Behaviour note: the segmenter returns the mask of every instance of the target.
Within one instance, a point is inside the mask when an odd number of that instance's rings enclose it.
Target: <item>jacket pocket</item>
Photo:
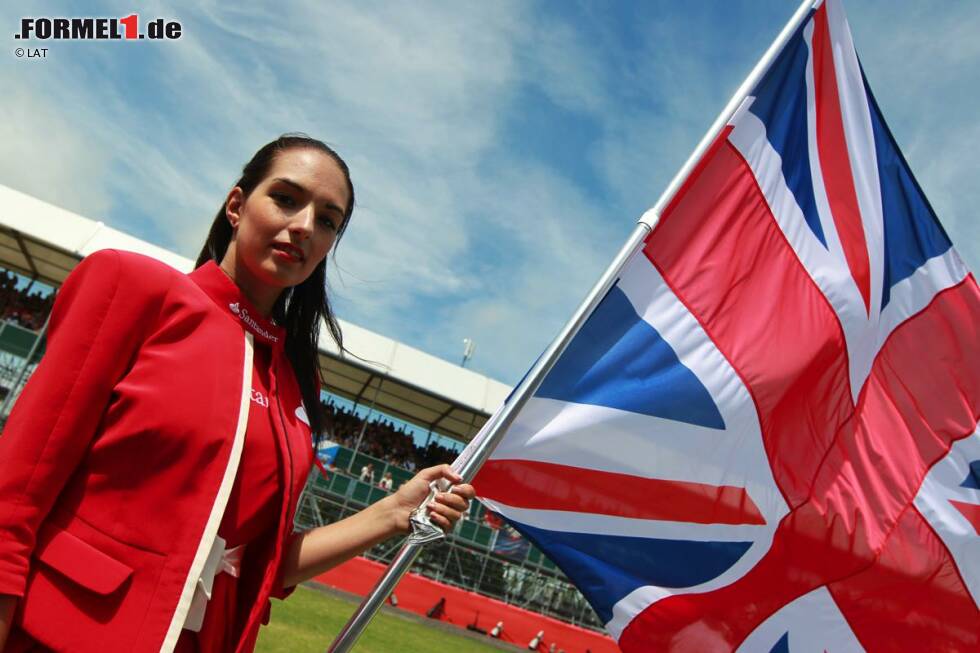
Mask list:
[[[55,515],[40,528],[25,592],[20,605],[19,627],[48,649],[78,653],[105,653],[109,651],[158,651],[171,605],[158,598],[158,585],[167,560],[165,555],[126,543],[88,523],[76,514],[65,519]]]
[[[87,589],[99,595],[108,595],[116,591],[134,573],[132,568],[100,550],[67,530],[53,528],[42,534],[43,540],[39,540],[35,553],[37,560]]]

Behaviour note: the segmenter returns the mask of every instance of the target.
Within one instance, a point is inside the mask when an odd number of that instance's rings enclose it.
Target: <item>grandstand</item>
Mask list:
[[[300,529],[338,520],[382,498],[387,492],[377,482],[390,473],[393,489],[413,475],[412,469],[453,459],[456,450],[472,438],[511,389],[502,383],[342,320],[346,346],[353,355],[343,355],[324,337],[319,354],[326,385],[322,399],[328,411],[329,470],[325,474],[314,469],[301,500],[296,521]],[[42,352],[46,321],[54,293],[77,263],[89,253],[106,248],[118,248],[152,256],[186,273],[193,269],[193,261],[104,225],[0,185],[0,281],[6,280],[0,302],[0,427]],[[441,584],[458,587],[579,626],[600,631],[601,625],[585,600],[548,558],[474,502],[468,515],[443,542],[426,547],[412,571]],[[368,560],[387,562],[402,543],[390,540],[367,552]],[[373,478],[361,480],[361,469],[373,464]]]

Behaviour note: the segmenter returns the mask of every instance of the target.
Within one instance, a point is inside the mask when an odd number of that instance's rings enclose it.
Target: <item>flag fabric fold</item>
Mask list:
[[[624,651],[977,650],[980,646],[980,333],[980,293],[915,180],[884,121],[860,67],[840,1],[826,0],[801,24],[662,213],[660,221],[525,406],[474,481],[481,499],[551,557],[579,587]]]

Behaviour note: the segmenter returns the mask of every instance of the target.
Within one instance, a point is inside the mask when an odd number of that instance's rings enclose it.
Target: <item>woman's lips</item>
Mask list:
[[[272,246],[274,250],[278,252],[289,260],[295,262],[303,262],[303,255],[301,250],[292,246],[281,243],[274,243]]]

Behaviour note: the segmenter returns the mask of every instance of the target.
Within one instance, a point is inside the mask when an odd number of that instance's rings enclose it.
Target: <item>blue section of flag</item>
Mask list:
[[[803,213],[806,222],[815,235],[826,248],[826,242],[817,209],[810,168],[807,111],[806,73],[809,48],[803,36],[805,21],[789,41],[754,91],[755,99],[748,110],[764,123],[768,141],[781,157],[782,170],[787,184]]]
[[[980,460],[974,460],[969,463],[969,467],[970,471],[964,480],[960,485],[962,487],[976,489],[980,489]]]
[[[614,286],[579,331],[538,389],[535,396],[582,404],[597,405],[719,429],[725,429],[724,421],[708,391],[692,371],[681,363],[673,349],[652,326],[640,317],[622,290]]]
[[[789,653],[789,649],[788,632],[786,632],[777,642],[773,647],[769,653]]]
[[[881,192],[884,228],[884,272],[882,302],[882,309],[888,304],[891,287],[910,276],[929,259],[944,253],[951,247],[951,242],[912,173],[883,117],[865,77],[864,86],[868,99],[873,132]]]
[[[649,585],[672,588],[691,587],[715,578],[733,566],[751,546],[752,542],[728,542],[675,540],[575,533],[545,530],[509,520],[514,526],[552,559],[587,597],[602,621],[606,624],[611,619],[613,605],[637,588]]]

